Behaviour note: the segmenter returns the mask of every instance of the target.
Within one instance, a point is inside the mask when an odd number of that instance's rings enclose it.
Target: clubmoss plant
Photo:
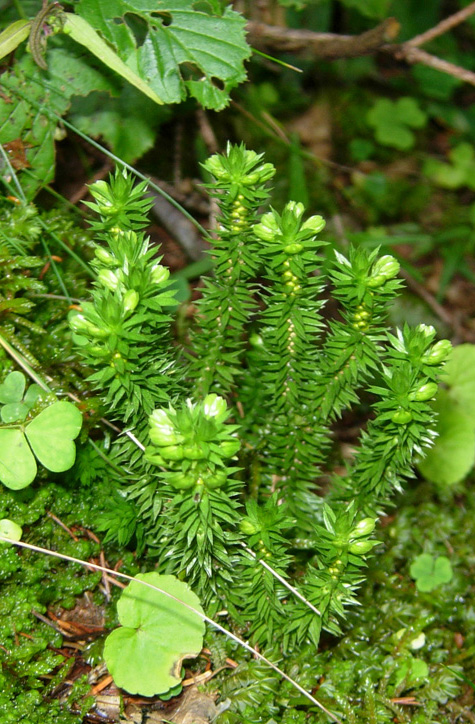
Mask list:
[[[207,186],[219,206],[217,237],[213,242],[214,274],[206,283],[187,351],[188,365],[172,347],[168,309],[173,303],[166,270],[155,258],[143,233],[149,201],[143,201],[143,183],[133,190],[131,179],[119,170],[109,182],[92,185],[93,208],[101,217],[93,226],[99,242],[93,265],[97,275],[93,297],[71,321],[80,352],[96,370],[90,378],[112,416],[127,425],[146,454],[133,456],[132,477],[123,476],[121,511],[125,503],[136,510],[125,522],[108,512],[107,520],[119,540],[130,539],[133,519],[141,528],[149,553],[158,559],[158,569],[189,581],[211,612],[224,606],[239,624],[248,626],[252,638],[265,645],[279,625],[286,649],[310,639],[317,646],[322,629],[338,634],[348,605],[354,605],[375,541],[371,538],[378,516],[412,473],[413,458],[433,442],[431,405],[437,386],[437,375],[450,347],[435,341],[435,329],[426,326],[389,332],[386,321],[388,307],[400,288],[398,262],[391,256],[349,248],[348,258],[337,253],[325,279],[321,252],[324,221],[319,215],[306,219],[303,204],[289,202],[281,213],[260,208],[267,199],[266,182],[274,176],[274,168],[251,150],[229,146],[226,154],[213,156],[204,166],[217,179]],[[373,394],[373,412],[345,475],[333,475],[326,462],[331,440],[330,424],[367,392]],[[339,306],[339,319],[325,319],[323,306],[330,291]],[[332,482],[325,500],[319,495],[321,469]],[[129,464],[119,443],[109,454],[123,467]],[[300,594],[307,603],[285,589],[297,571]]]

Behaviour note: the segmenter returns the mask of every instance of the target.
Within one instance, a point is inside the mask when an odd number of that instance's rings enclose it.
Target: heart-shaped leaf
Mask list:
[[[144,581],[174,596],[202,614],[202,609],[198,598],[185,583],[170,575],[163,575],[153,572],[139,575],[122,594],[117,606],[122,627],[112,632],[107,639],[104,650],[104,657],[116,684],[131,693],[149,696],[165,693],[181,682],[181,666],[184,658],[196,657],[200,653],[205,628],[203,620],[196,614],[158,591],[142,585],[139,581]]]
[[[14,371],[8,374],[8,375],[0,386],[0,402],[5,404],[12,403],[21,402],[25,387],[25,377],[20,371]]]
[[[61,401],[55,403],[41,412],[24,430],[33,451],[44,467],[53,472],[62,472],[69,469],[74,463],[76,452],[74,441],[80,431],[82,423],[82,414],[72,403]]]
[[[440,556],[434,559],[430,554],[424,553],[417,556],[410,566],[410,575],[415,580],[417,589],[422,592],[431,592],[441,585],[450,581],[453,575],[452,567],[449,559],[445,556]]]
[[[0,480],[9,488],[15,490],[21,489],[32,483],[37,473],[37,466],[33,455],[22,431],[16,428],[4,428],[0,430]]]
[[[4,405],[1,410],[1,418],[4,423],[8,423],[19,422],[24,421],[29,411],[29,407],[22,402],[12,402]]]
[[[30,410],[35,403],[42,392],[42,388],[38,384],[34,383],[29,386],[27,391],[24,397],[23,402],[27,405]]]

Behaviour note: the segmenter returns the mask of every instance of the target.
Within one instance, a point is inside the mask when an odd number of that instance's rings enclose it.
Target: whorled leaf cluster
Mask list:
[[[100,213],[94,228],[98,241],[94,266],[97,276],[92,298],[71,321],[80,351],[95,371],[90,379],[112,415],[136,433],[147,454],[135,454],[130,476],[124,455],[114,458],[125,468],[119,499],[128,535],[122,534],[120,517],[108,513],[109,536],[129,540],[135,525],[160,570],[183,577],[193,585],[211,612],[223,609],[261,645],[270,642],[278,629],[286,651],[309,640],[317,646],[322,629],[338,634],[348,606],[354,605],[374,545],[373,532],[379,514],[412,471],[413,462],[433,440],[430,400],[435,395],[437,375],[451,345],[436,341],[434,329],[423,325],[391,333],[387,328],[387,309],[401,287],[395,258],[350,247],[347,257],[337,253],[325,276],[319,235],[325,224],[319,215],[305,219],[303,205],[291,202],[281,212],[263,210],[274,168],[246,148],[229,146],[226,154],[213,156],[204,166],[216,179],[207,186],[220,208],[213,249],[214,273],[205,283],[184,365],[172,347],[168,271],[159,264],[142,232],[149,202],[143,200],[143,184],[133,189],[131,179],[120,171],[107,183],[93,184],[94,210]],[[335,475],[327,463],[331,442],[331,423],[369,391],[373,395],[372,414],[345,474]],[[326,319],[325,302],[330,293],[338,306],[338,318]],[[327,498],[321,498],[321,471],[325,472]]]

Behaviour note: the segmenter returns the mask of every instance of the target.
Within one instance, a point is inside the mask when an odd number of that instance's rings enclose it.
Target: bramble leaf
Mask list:
[[[229,7],[220,15],[205,11],[201,3],[199,9],[194,9],[198,4],[192,0],[143,0],[139,3],[124,0],[81,0],[76,7],[76,12],[103,36],[105,40],[112,44],[125,64],[146,83],[151,91],[165,103],[179,103],[189,94],[206,107],[220,110],[228,104],[230,90],[246,78],[243,62],[249,57],[251,51],[245,40],[244,30],[245,19]],[[147,23],[147,30],[143,42],[139,47],[132,30],[126,22],[126,16],[138,16]]]
[[[136,580],[130,583],[121,596],[117,606],[119,618],[122,627],[112,632],[107,639],[104,650],[104,658],[116,684],[131,693],[149,696],[166,693],[182,681],[180,674],[183,659],[197,656],[201,649],[205,627],[202,618],[158,591],[141,585],[140,580],[151,584],[183,601],[201,614],[203,612],[198,598],[185,583],[170,575],[163,575],[153,572],[136,576]]]

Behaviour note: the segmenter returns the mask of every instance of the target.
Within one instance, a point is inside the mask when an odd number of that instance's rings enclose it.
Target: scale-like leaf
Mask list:
[[[39,461],[49,470],[53,472],[62,472],[69,469],[74,463],[76,452],[74,441],[80,431],[82,423],[82,414],[72,403],[61,401],[55,403],[41,412],[26,428],[25,432],[32,449]]]
[[[203,11],[203,3],[198,4],[192,0],[136,0],[81,0],[76,7],[76,13],[86,20],[108,41],[115,47],[119,56],[149,85],[150,89],[166,103],[178,103],[188,94],[195,97],[203,106],[219,110],[228,104],[230,90],[246,78],[243,62],[251,54],[244,35],[245,19],[230,8],[226,8],[223,15]],[[131,29],[124,19],[126,15],[140,16],[148,25],[143,44],[139,45]]]
[[[122,627],[112,632],[107,639],[104,650],[104,657],[116,684],[131,693],[151,696],[167,692],[181,681],[180,671],[183,659],[197,656],[200,652],[205,628],[203,620],[199,616],[172,599],[153,589],[141,585],[139,581],[145,581],[174,596],[202,614],[202,609],[198,598],[185,583],[170,575],[163,575],[153,572],[139,575],[123,593],[117,605],[119,618]]]
[[[14,490],[18,490],[26,487],[33,482],[37,472],[37,466],[33,455],[22,431],[17,428],[4,428],[0,430],[0,479],[3,484],[9,488]]]

